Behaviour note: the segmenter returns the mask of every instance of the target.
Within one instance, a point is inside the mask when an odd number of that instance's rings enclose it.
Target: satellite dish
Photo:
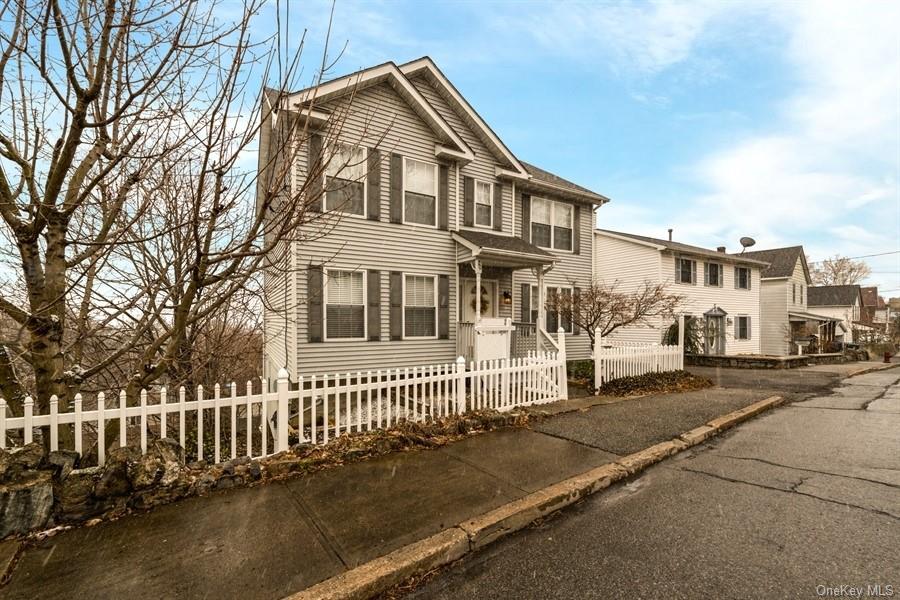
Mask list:
[[[752,237],[741,237],[739,241],[745,251],[749,247],[754,246],[756,242]],[[743,249],[742,252],[743,254]]]

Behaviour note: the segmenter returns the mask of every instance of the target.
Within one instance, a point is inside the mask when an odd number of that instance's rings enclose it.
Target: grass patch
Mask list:
[[[669,393],[693,391],[713,387],[713,382],[707,378],[694,375],[684,370],[659,373],[651,373],[639,376],[627,377],[613,380],[606,383],[598,390],[601,395],[618,396],[628,396],[661,393]]]

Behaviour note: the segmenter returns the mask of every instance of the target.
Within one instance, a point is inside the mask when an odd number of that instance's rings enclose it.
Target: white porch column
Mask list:
[[[537,326],[541,329],[546,329],[545,289],[544,284],[544,271],[543,267],[538,267],[537,272],[537,284],[538,292],[537,296],[538,308],[538,321]]]
[[[475,282],[475,322],[480,324],[481,318],[481,283],[482,265],[480,260],[475,259],[472,264],[476,277]]]

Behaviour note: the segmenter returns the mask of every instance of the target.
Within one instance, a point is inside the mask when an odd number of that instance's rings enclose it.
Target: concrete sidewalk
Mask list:
[[[280,598],[542,488],[651,445],[766,397],[767,390],[714,389],[696,392],[646,397],[590,407],[548,418],[533,429],[513,429],[479,435],[436,450],[394,454],[292,480],[189,499],[117,521],[63,532],[23,550],[10,581],[0,592],[4,598],[64,597],[119,598]]]

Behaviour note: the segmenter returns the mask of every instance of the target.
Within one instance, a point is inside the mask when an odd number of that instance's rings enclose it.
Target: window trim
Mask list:
[[[575,204],[556,200],[540,196],[532,196],[529,205],[529,227],[532,228],[535,222],[533,215],[536,201],[542,201],[549,202],[551,207],[550,223],[537,222],[541,224],[549,225],[550,229],[550,246],[541,246],[534,242],[533,230],[528,230],[529,238],[534,245],[543,249],[561,253],[574,254],[575,238]],[[569,250],[554,248],[555,236],[554,232],[556,208],[558,204],[569,206],[571,209],[570,230],[572,231],[571,246]]]
[[[477,228],[493,229],[494,203],[494,184],[490,182],[484,181],[473,177],[473,226]],[[479,204],[484,205],[483,203],[478,203],[478,194],[477,192],[479,183],[488,186],[490,202],[490,223],[486,225],[478,223],[477,218],[478,213],[477,209]]]
[[[751,315],[735,315],[735,319],[734,323],[735,327],[734,336],[735,341],[749,341],[752,339],[751,322],[752,324]],[[747,337],[739,337],[740,329],[740,319],[747,319]]]
[[[368,147],[349,143],[339,142],[336,144],[363,150],[363,160],[361,164],[365,166],[365,175],[361,178],[364,185],[363,192],[363,204],[361,213],[357,213],[349,212],[338,209],[327,210],[327,190],[329,177],[335,178],[327,174],[328,166],[331,162],[330,156],[326,162],[325,172],[322,176],[323,187],[322,206],[325,212],[366,219],[368,214],[368,195],[369,191],[368,180]],[[334,148],[330,147],[326,149],[326,154],[330,154],[334,152]]]
[[[402,271],[401,300],[401,340],[435,340],[439,339],[438,331],[439,307],[439,274]],[[406,298],[407,276],[422,277],[429,277],[433,279],[434,283],[434,303],[435,327],[435,336],[407,336],[405,327],[406,323]]]
[[[682,256],[676,255],[675,258],[678,268],[679,275],[676,284],[683,285],[697,285],[697,261],[698,260]],[[691,269],[691,282],[686,282],[682,281],[681,274],[682,274],[681,263],[682,260],[689,261],[694,264]]]
[[[724,264],[719,262],[707,261],[706,263],[704,286],[709,287],[720,288],[724,288]],[[711,284],[708,280],[708,274],[712,266],[717,267],[718,273],[718,284]]]
[[[323,268],[322,301],[322,338],[323,342],[355,342],[368,340],[368,320],[367,316],[368,304],[368,294],[367,283],[368,273],[366,269],[358,268]],[[329,272],[343,272],[356,273],[358,272],[362,274],[363,308],[363,336],[351,338],[345,337],[328,338],[327,318],[328,310],[328,292]]]
[[[751,291],[752,283],[752,271],[750,267],[736,266],[735,289]],[[745,287],[740,286],[740,278],[737,274],[737,271],[742,271],[742,270],[747,272],[747,286]]]
[[[401,224],[434,229],[438,229],[439,217],[439,188],[440,164],[411,157],[403,156],[403,168],[401,196]],[[406,165],[409,160],[420,163],[430,165],[434,167],[434,195],[435,209],[434,213],[435,217],[434,224],[426,224],[407,221],[405,211],[405,198],[407,190],[407,184],[406,175],[407,169]],[[417,339],[425,339],[423,338],[414,338]]]
[[[545,283],[545,289],[553,288],[557,290],[569,290],[570,294],[574,297],[575,286],[550,284]],[[570,331],[565,331],[565,335],[573,335],[575,330],[574,323],[570,322]],[[537,284],[530,284],[530,292],[528,293],[536,292]],[[528,303],[533,307],[536,303],[531,302],[534,300],[533,294]],[[561,321],[558,310],[556,311],[558,322]],[[548,330],[547,333],[556,334],[557,332]],[[533,324],[537,325],[537,318],[534,319]],[[539,312],[539,310],[532,309],[532,312]],[[546,315],[550,312],[545,308]]]

